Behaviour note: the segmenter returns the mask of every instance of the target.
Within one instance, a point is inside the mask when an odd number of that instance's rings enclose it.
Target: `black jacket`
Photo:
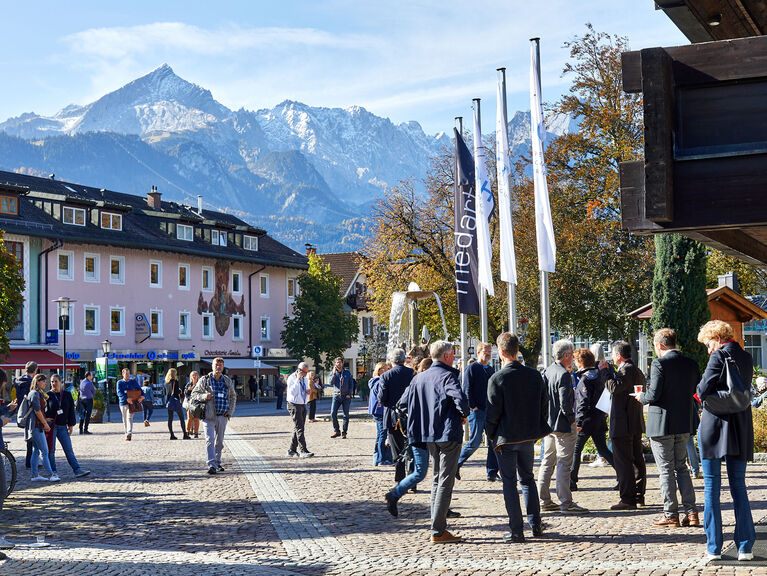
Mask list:
[[[74,402],[70,392],[63,389],[58,393],[51,391],[48,392],[48,399],[44,414],[48,418],[54,418],[54,423],[59,426],[74,426],[76,422]],[[62,410],[62,414],[57,414],[60,407]]]
[[[600,370],[593,367],[578,371],[579,380],[575,393],[576,403],[575,416],[577,426],[582,428],[583,433],[590,434],[600,431],[604,434],[604,430],[606,426],[606,413],[600,410],[596,406],[605,388],[604,383],[608,376],[607,370]]]
[[[534,369],[524,366],[518,360],[507,364],[490,378],[488,385],[487,410],[485,429],[488,438],[496,443],[496,448],[505,444],[511,444],[540,439],[552,432],[548,422],[548,394],[541,375]]]
[[[725,350],[737,363],[741,377],[746,386],[750,385],[753,375],[753,362],[751,356],[733,340],[724,344],[721,349],[712,353],[700,382],[697,387],[697,393],[704,405],[699,428],[698,441],[703,459],[714,459],[726,456],[746,460],[753,460],[754,437],[752,411],[750,405],[745,411],[722,417],[716,416],[705,409],[705,398],[717,389],[720,375],[724,366],[724,354],[721,350]]]
[[[575,421],[574,406],[575,402],[574,393],[574,382],[572,374],[565,369],[560,363],[554,362],[543,372],[543,379],[546,384],[549,399],[548,408],[549,412],[548,423],[554,432],[571,432],[572,425]]]
[[[398,402],[409,385],[414,375],[414,371],[406,366],[399,364],[395,364],[392,368],[381,375],[378,396],[378,401],[383,405],[383,422],[387,429],[395,429],[397,421],[396,407]]]
[[[464,371],[463,382],[463,390],[468,399],[470,408],[472,409],[477,408],[481,410],[486,410],[487,388],[489,378],[493,375],[494,371],[492,366],[484,366],[478,360],[468,365]]]
[[[635,386],[640,386],[644,389],[646,382],[645,376],[631,360],[627,360],[617,372],[612,368],[605,385],[612,395],[609,425],[609,433],[611,438],[618,438],[643,434],[645,427],[642,405],[632,395]]]
[[[700,376],[697,363],[677,350],[670,350],[652,362],[650,374],[650,382],[646,391],[641,394],[641,404],[649,405],[646,426],[646,435],[651,438],[669,435],[692,433],[695,425],[694,395]]]
[[[30,389],[33,378],[30,374],[24,373],[23,375],[15,379],[14,380],[13,385],[16,390],[16,398],[20,404],[23,398],[29,394]]]

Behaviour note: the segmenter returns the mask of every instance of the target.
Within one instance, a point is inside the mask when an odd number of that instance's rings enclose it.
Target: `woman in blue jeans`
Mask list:
[[[726,389],[726,383],[719,383],[727,356],[734,359],[743,382],[749,387],[753,374],[753,364],[751,356],[734,340],[734,334],[730,325],[720,320],[714,320],[707,323],[700,329],[697,340],[707,346],[710,358],[705,371],[697,388],[697,394],[703,404],[703,409],[698,434],[698,440],[704,477],[704,528],[706,536],[708,560],[721,560],[723,538],[720,497],[721,487],[721,462],[725,462],[735,516],[734,540],[738,550],[738,561],[745,561],[753,559],[752,549],[755,541],[755,531],[745,481],[747,461],[753,460],[754,433],[751,406],[744,411],[724,416],[717,416],[706,409],[705,400],[719,389]]]
[[[90,472],[81,468],[74,454],[70,437],[76,422],[74,401],[69,391],[63,389],[61,379],[57,373],[51,376],[51,390],[48,397],[45,414],[48,419],[52,419],[53,436],[49,451],[49,459],[53,473],[57,473],[55,457],[56,440],[61,446],[76,478],[87,476]]]
[[[392,464],[386,448],[387,430],[383,422],[383,407],[377,399],[380,383],[380,376],[390,368],[389,364],[385,362],[378,362],[375,366],[371,380],[369,382],[369,414],[373,416],[376,422],[377,432],[374,448],[373,464],[375,466]]]
[[[25,430],[25,440],[31,441],[32,445],[31,463],[32,481],[59,481],[60,479],[53,471],[49,460],[48,445],[45,433],[50,431],[49,419],[45,417],[43,410],[46,406],[47,398],[45,391],[47,381],[46,376],[37,373],[30,384],[30,391],[27,397],[29,405]],[[41,455],[44,468],[49,477],[42,476],[38,473],[39,463]]]

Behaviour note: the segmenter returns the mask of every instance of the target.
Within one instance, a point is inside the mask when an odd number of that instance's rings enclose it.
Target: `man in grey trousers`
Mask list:
[[[206,437],[206,443],[208,474],[212,475],[224,471],[221,461],[225,431],[228,423],[235,410],[236,400],[236,392],[233,382],[224,372],[224,359],[219,357],[214,359],[212,363],[212,372],[206,375],[198,381],[191,393],[192,402],[205,403],[206,407],[203,423]]]

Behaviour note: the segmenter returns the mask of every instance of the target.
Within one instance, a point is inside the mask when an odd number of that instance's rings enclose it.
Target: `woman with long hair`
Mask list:
[[[173,414],[177,414],[181,423],[181,427],[183,434],[183,439],[190,439],[185,426],[185,421],[182,408],[181,401],[183,394],[181,386],[177,378],[177,370],[171,367],[166,374],[165,379],[165,390],[167,402],[168,418],[168,427],[170,434],[170,440],[176,440],[177,438],[173,432]]]
[[[184,403],[187,410],[187,422],[186,429],[187,435],[191,435],[193,433],[195,438],[199,438],[199,431],[200,419],[193,417],[191,403],[191,392],[201,377],[197,371],[192,371],[190,374],[190,378],[185,390],[185,398]]]
[[[52,469],[49,457],[48,443],[45,434],[51,431],[52,423],[52,418],[46,418],[43,411],[47,404],[48,397],[45,392],[47,383],[46,375],[36,374],[31,382],[30,391],[27,396],[28,406],[27,420],[25,430],[25,440],[32,442],[31,466],[32,481],[60,481],[59,477]],[[50,477],[41,476],[38,472],[40,456],[46,472]]]
[[[383,407],[377,398],[380,385],[380,376],[392,367],[386,362],[378,362],[374,368],[372,377],[369,382],[369,414],[373,416],[375,420],[377,429],[377,434],[374,447],[374,453],[373,462],[374,466],[385,465],[391,465],[392,463],[386,449],[387,430],[383,420]]]

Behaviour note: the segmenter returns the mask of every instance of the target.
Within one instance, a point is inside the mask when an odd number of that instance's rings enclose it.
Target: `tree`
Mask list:
[[[706,270],[706,287],[716,287],[718,283],[717,276],[729,272],[734,272],[737,277],[741,294],[748,295],[763,294],[767,289],[767,272],[764,270],[739,259],[714,249],[708,249],[708,254]]]
[[[681,351],[696,360],[702,369],[708,360],[706,348],[696,340],[699,329],[710,317],[706,292],[706,248],[698,242],[679,234],[660,234],[655,237],[656,257],[652,294],[653,310],[651,324],[653,331],[663,328],[673,328],[677,334],[678,345]]]
[[[8,333],[16,326],[19,310],[23,304],[23,293],[25,285],[20,264],[16,258],[7,251],[3,240],[2,231],[0,231],[0,358],[4,358],[10,351]]]
[[[295,299],[293,317],[285,316],[285,328],[281,334],[281,339],[291,353],[300,358],[311,358],[316,368],[322,367],[329,370],[335,357],[342,355],[351,340],[356,339],[358,332],[357,318],[344,311],[344,303],[339,292],[341,281],[317,255],[309,255],[309,270],[298,277],[300,290]],[[324,354],[325,359],[324,364],[321,360]]]

